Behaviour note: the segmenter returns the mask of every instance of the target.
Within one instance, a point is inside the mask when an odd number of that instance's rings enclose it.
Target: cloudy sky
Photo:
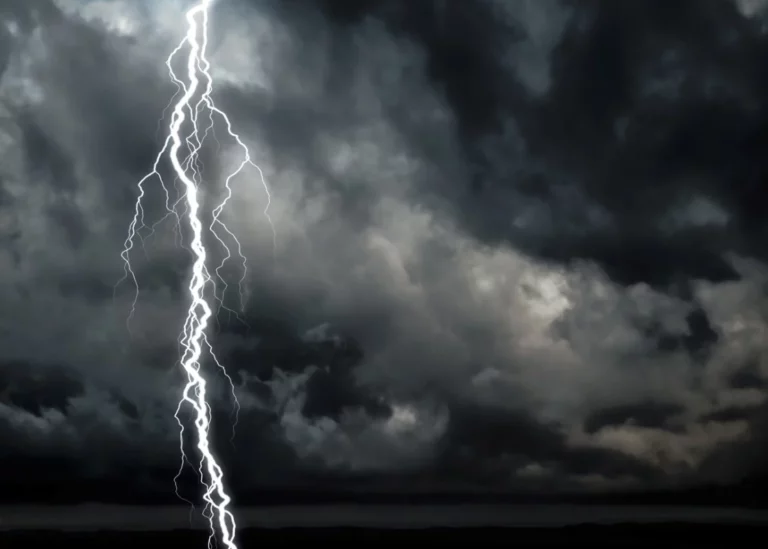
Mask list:
[[[234,197],[222,216],[247,256],[245,277],[234,259],[222,272],[229,289],[222,299],[242,320],[223,310],[209,332],[220,360],[234,381],[239,415],[223,375],[208,361],[216,416],[214,441],[233,485],[295,484],[305,478],[406,478],[428,487],[475,485],[539,490],[641,487],[683,482],[737,481],[763,464],[768,384],[768,217],[764,217],[768,176],[768,9],[758,0],[625,0],[474,0],[219,0],[213,11],[209,44],[217,105],[227,112],[268,182],[275,239],[263,212],[268,200],[257,169],[247,168],[233,182]],[[73,479],[123,479],[168,487],[179,464],[179,432],[173,415],[182,386],[178,337],[188,303],[186,289],[191,263],[188,230],[167,217],[159,179],[146,182],[144,238],[129,255],[141,290],[131,316],[135,290],[120,258],[138,194],[137,182],[148,172],[167,134],[167,107],[176,91],[164,62],[184,33],[189,0],[2,0],[0,15],[0,458],[22,485],[45,472]],[[220,123],[201,152],[202,198],[208,217],[224,193],[224,180],[242,158]],[[158,167],[174,193],[169,165]],[[209,241],[214,260],[225,253]]]

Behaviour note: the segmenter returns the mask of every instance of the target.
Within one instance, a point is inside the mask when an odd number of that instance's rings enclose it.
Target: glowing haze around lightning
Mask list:
[[[211,526],[210,547],[214,537],[220,538],[226,549],[235,549],[236,520],[229,509],[230,499],[224,483],[224,474],[210,446],[211,408],[208,401],[207,382],[202,369],[202,358],[206,352],[227,378],[234,394],[234,386],[216,357],[207,337],[207,330],[214,311],[205,290],[210,289],[219,309],[225,306],[216,288],[217,279],[227,289],[220,272],[232,255],[218,230],[225,232],[236,244],[236,252],[244,271],[238,285],[242,308],[244,304],[243,284],[246,274],[246,260],[238,240],[219,218],[232,195],[230,181],[249,165],[257,170],[267,198],[267,204],[264,213],[272,229],[273,245],[275,241],[274,227],[268,213],[270,194],[262,172],[252,161],[247,147],[233,130],[227,115],[216,107],[212,98],[213,82],[207,56],[209,10],[215,0],[201,0],[186,13],[187,33],[166,61],[170,77],[178,88],[164,145],[155,160],[152,171],[137,183],[139,193],[121,257],[124,262],[124,280],[131,279],[136,289],[128,321],[134,313],[139,293],[138,280],[131,266],[129,256],[136,238],[141,239],[140,231],[145,228],[143,202],[145,195],[144,185],[152,178],[158,179],[165,193],[166,218],[172,214],[180,224],[181,216],[176,208],[182,203],[192,233],[190,246],[194,259],[188,290],[191,299],[180,337],[183,352],[180,362],[187,379],[175,416],[180,426],[182,468],[186,460],[183,447],[184,426],[179,413],[186,403],[193,411],[197,448],[200,454],[200,477],[204,490],[205,511]],[[226,195],[223,201],[212,210],[212,223],[205,229],[200,216],[201,204],[198,186],[201,182],[198,154],[215,122],[217,116],[224,121],[228,132],[243,152],[244,158],[236,170],[227,176],[225,182]],[[172,204],[170,192],[158,171],[163,158],[169,160],[175,176],[182,185],[181,198]],[[214,271],[215,280],[208,268],[208,253],[203,238],[205,232],[217,240],[225,252],[224,258]],[[188,51],[186,62],[186,80],[179,79],[172,68],[173,59],[186,47]],[[200,114],[208,113],[208,126],[200,132]],[[182,138],[182,127],[186,121],[192,129]],[[181,150],[186,146],[187,155],[181,159]]]

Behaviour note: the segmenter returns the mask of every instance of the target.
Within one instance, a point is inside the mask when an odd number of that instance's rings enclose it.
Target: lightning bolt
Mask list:
[[[233,255],[224,240],[223,232],[236,243],[236,254],[242,267],[242,276],[238,283],[241,311],[245,306],[244,283],[247,271],[247,262],[238,239],[221,220],[221,214],[232,196],[231,181],[249,165],[257,170],[267,198],[264,214],[272,230],[272,243],[276,246],[276,234],[269,212],[271,197],[263,172],[252,160],[248,148],[234,131],[227,115],[216,106],[212,98],[213,80],[210,73],[211,65],[207,58],[209,11],[215,0],[201,0],[186,12],[187,34],[165,61],[170,77],[177,87],[167,137],[155,160],[152,170],[138,182],[138,196],[121,257],[124,263],[124,275],[117,285],[129,278],[136,289],[127,321],[129,329],[139,296],[138,279],[131,266],[130,255],[137,237],[143,243],[142,229],[147,228],[153,233],[157,224],[173,215],[179,228],[182,215],[186,216],[192,235],[189,245],[194,258],[189,288],[190,303],[180,336],[182,352],[180,364],[187,378],[175,415],[180,428],[181,469],[188,461],[183,449],[184,427],[180,413],[185,404],[193,410],[197,449],[200,455],[199,474],[203,486],[204,514],[210,522],[209,548],[218,536],[226,549],[235,549],[236,520],[229,508],[231,500],[225,487],[223,471],[216,458],[210,444],[210,428],[212,413],[208,400],[206,379],[202,371],[201,362],[205,351],[229,382],[235,404],[239,408],[232,381],[217,358],[207,335],[210,320],[214,315],[213,307],[206,295],[206,288],[212,289],[213,299],[218,302],[217,314],[224,307],[222,294],[217,293],[217,280],[227,290],[221,271]],[[208,252],[202,237],[205,231],[200,215],[201,205],[199,186],[202,182],[199,152],[214,126],[216,117],[224,121],[228,134],[243,152],[243,160],[224,182],[226,195],[221,203],[213,209],[207,233],[214,237],[224,251],[224,258],[211,274],[208,268]],[[145,186],[151,178],[158,178],[165,194],[166,215],[150,227],[146,225],[143,205],[146,194]],[[182,187],[179,199],[173,203],[170,190],[160,175],[160,165],[165,157],[170,161],[175,177],[174,188],[179,181]],[[183,81],[174,73],[173,60],[186,46],[189,50],[186,59],[187,78]],[[205,111],[208,115],[208,124],[201,134],[199,120]],[[191,129],[182,139],[182,127],[186,122]],[[178,206],[183,202],[184,211],[179,215]],[[186,148],[186,156],[182,158],[182,148]]]

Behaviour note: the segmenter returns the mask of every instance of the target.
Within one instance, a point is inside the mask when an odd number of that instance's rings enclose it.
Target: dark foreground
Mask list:
[[[768,527],[757,525],[701,525],[669,523],[648,525],[583,525],[554,528],[430,528],[405,530],[353,528],[245,529],[238,533],[237,546],[242,549],[271,546],[271,544],[333,542],[365,543],[369,545],[382,546],[398,543],[450,542],[456,545],[466,543],[499,545],[564,547],[579,543],[608,547],[645,546],[650,543],[684,539],[689,545],[696,542],[714,543],[737,540],[768,533]],[[207,536],[204,532],[192,530],[176,530],[164,532],[62,532],[25,530],[0,532],[0,544],[3,548],[20,547],[52,547],[95,548],[178,547],[186,549],[207,547]]]

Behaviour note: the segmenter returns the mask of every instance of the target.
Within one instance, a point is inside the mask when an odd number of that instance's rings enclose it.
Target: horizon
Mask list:
[[[0,501],[132,500],[146,504],[208,496],[218,516],[226,519],[228,503],[366,501],[368,516],[381,500],[570,501],[656,504],[688,505],[768,507],[768,61],[768,1],[740,0],[311,0],[220,0],[3,0],[0,14]],[[235,523],[217,522],[224,545]]]

